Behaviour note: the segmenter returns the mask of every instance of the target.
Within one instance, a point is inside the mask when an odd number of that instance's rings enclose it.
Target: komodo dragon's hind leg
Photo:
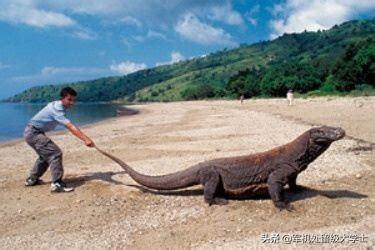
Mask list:
[[[217,194],[218,189],[221,182],[219,173],[213,168],[210,168],[209,170],[202,173],[202,175],[203,175],[201,179],[202,184],[204,187],[204,198],[205,200],[210,206],[214,204],[217,205],[225,205],[229,203],[226,199],[215,197]]]
[[[303,186],[299,185],[296,184],[297,174],[296,174],[292,176],[291,176],[288,181],[289,189],[290,191],[295,192],[301,192],[303,190]]]

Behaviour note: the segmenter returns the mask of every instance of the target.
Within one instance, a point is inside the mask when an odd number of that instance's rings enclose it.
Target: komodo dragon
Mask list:
[[[339,140],[345,136],[345,131],[340,128],[325,126],[309,129],[291,142],[265,152],[243,156],[215,159],[199,163],[184,170],[169,174],[158,176],[150,176],[141,174],[134,170],[121,160],[97,148],[100,152],[116,162],[138,183],[149,188],[157,190],[174,190],[200,184],[204,186],[204,199],[209,205],[216,204],[222,205],[227,203],[227,200],[219,197],[247,197],[250,195],[268,192],[275,206],[281,210],[285,209],[290,211],[292,208],[284,198],[283,193],[284,187],[287,183],[291,191],[298,191],[299,187],[296,183],[297,175],[307,168],[308,164],[312,162],[330,146],[332,142]]]

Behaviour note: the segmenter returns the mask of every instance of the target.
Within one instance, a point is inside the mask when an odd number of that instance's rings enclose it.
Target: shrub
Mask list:
[[[199,85],[194,85],[186,87],[181,93],[182,98],[185,100],[196,100],[201,99],[214,97],[215,96],[215,92],[214,88],[210,85],[204,84],[197,84]]]

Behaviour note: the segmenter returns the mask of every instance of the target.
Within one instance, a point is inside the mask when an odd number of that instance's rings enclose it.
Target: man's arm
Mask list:
[[[95,145],[93,141],[80,130],[80,129],[70,122],[66,124],[65,125],[71,133],[83,141],[84,141],[85,145],[90,147],[94,147]]]

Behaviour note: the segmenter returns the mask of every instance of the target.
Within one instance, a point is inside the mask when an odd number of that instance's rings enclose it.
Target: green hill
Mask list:
[[[73,87],[79,92],[79,100],[83,102],[114,101],[170,101],[196,99],[215,97],[234,97],[241,94],[248,96],[260,95],[265,96],[277,96],[284,95],[287,89],[292,88],[302,93],[314,90],[325,91],[348,91],[359,88],[374,86],[374,80],[375,66],[374,62],[375,50],[375,19],[370,20],[351,21],[335,26],[329,30],[314,32],[305,32],[297,34],[286,34],[272,41],[265,41],[250,45],[242,45],[236,49],[218,51],[205,56],[172,64],[139,71],[125,76],[101,78],[96,80],[57,85],[40,86],[31,88],[6,100],[10,102],[44,102],[58,98],[59,88],[68,85]]]

